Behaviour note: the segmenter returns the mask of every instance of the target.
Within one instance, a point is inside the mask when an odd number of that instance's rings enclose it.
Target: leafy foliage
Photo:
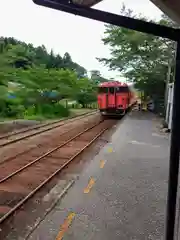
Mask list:
[[[52,49],[49,54],[44,46],[35,47],[31,44],[27,44],[12,38],[7,38],[1,37],[0,40],[0,111],[1,117],[27,117],[31,115],[42,115],[45,117],[53,117],[66,116],[69,114],[69,110],[64,108],[59,102],[61,99],[66,98],[75,99],[83,105],[88,102],[94,101],[96,95],[94,82],[91,82],[87,77],[87,72],[85,68],[73,61],[69,53],[65,52],[64,56],[55,55]],[[82,96],[82,91],[84,95]]]
[[[139,89],[144,91],[146,95],[156,98],[164,98],[165,85],[167,72],[168,67],[170,63],[174,64],[175,47],[175,43],[169,40],[154,36],[111,25],[106,25],[106,29],[102,40],[104,44],[110,47],[111,58],[102,58],[98,60],[113,70],[118,70],[131,82],[135,83],[135,87]],[[128,9],[123,5],[121,12],[123,15],[148,21],[145,17],[135,15],[132,11]],[[156,23],[174,27],[178,26],[168,18],[163,15],[161,19]]]
[[[96,100],[96,98],[97,86],[95,82],[91,82],[86,78],[87,79],[82,79],[78,81],[78,83],[80,91],[77,91],[76,94],[76,100],[81,104],[82,104],[83,107],[85,107],[85,105],[89,103],[97,101]]]

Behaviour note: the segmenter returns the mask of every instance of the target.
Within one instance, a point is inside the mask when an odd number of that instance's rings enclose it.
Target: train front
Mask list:
[[[99,84],[98,91],[98,106],[100,111],[102,115],[107,115],[111,116],[116,115],[124,115],[128,109],[130,105],[131,96],[130,91],[127,84],[122,83],[114,81],[110,82],[106,82]]]

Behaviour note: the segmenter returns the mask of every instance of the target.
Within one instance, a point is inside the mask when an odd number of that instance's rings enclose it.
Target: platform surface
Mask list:
[[[150,240],[163,239],[166,205],[169,153],[169,141],[168,137],[160,133],[157,127],[157,122],[152,114],[133,112],[128,115],[118,126],[109,143],[103,147],[99,153],[82,173],[76,182],[61,201],[60,201],[53,210],[32,234],[29,239],[32,240],[99,240],[120,240]]]

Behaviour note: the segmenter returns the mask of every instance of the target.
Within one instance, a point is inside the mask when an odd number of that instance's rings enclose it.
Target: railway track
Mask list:
[[[6,163],[4,170],[0,167],[0,177],[6,168],[6,175],[0,179],[0,224],[1,224],[16,212],[20,208],[24,205],[24,203],[28,200],[56,175],[61,171],[69,164],[88,147],[101,135],[117,121],[113,120],[102,120],[94,123],[82,130],[72,136],[67,140],[62,140],[60,139],[57,146],[41,155],[35,157],[31,155],[31,160],[24,162],[25,157],[15,161],[10,162],[8,167]]]
[[[81,127],[81,130],[85,129],[91,124],[97,123],[98,120],[99,122],[99,118],[94,118],[96,119],[91,119],[91,121],[83,122],[82,126],[79,123],[74,126],[74,123],[72,126],[68,124],[59,127],[64,127],[58,130],[56,130],[56,133],[51,133],[50,135],[46,136],[42,136],[42,138],[38,139],[37,143],[34,144],[29,146],[26,148],[26,144],[24,147],[21,146],[19,151],[16,147],[13,151],[11,155],[7,157],[0,161],[0,179],[6,175],[11,171],[12,171],[12,165],[14,172],[20,165],[22,166],[32,160],[33,157],[39,155],[37,156],[42,155],[48,151],[49,151],[58,146],[60,140],[61,141],[66,141],[75,135],[79,132],[79,127]],[[21,160],[21,163],[18,162]],[[28,158],[27,156],[28,153]]]
[[[12,133],[0,135],[0,147],[3,147],[19,141],[22,140],[29,138],[42,133],[52,130],[61,126],[63,126],[71,122],[75,121],[79,119],[79,120],[85,117],[96,114],[97,112],[98,111],[94,111],[90,113],[86,113],[79,116],[73,117],[69,119],[66,119],[55,121],[52,123],[39,124],[36,126],[31,127],[23,129],[24,130],[16,131],[12,132]]]

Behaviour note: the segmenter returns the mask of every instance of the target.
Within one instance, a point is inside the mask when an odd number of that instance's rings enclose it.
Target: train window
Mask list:
[[[115,92],[115,88],[114,87],[110,87],[109,89],[109,93],[112,94],[116,93]]]
[[[116,92],[119,93],[125,93],[129,92],[129,88],[127,87],[116,87]]]
[[[99,87],[98,92],[101,93],[108,93],[108,88],[106,87]]]

